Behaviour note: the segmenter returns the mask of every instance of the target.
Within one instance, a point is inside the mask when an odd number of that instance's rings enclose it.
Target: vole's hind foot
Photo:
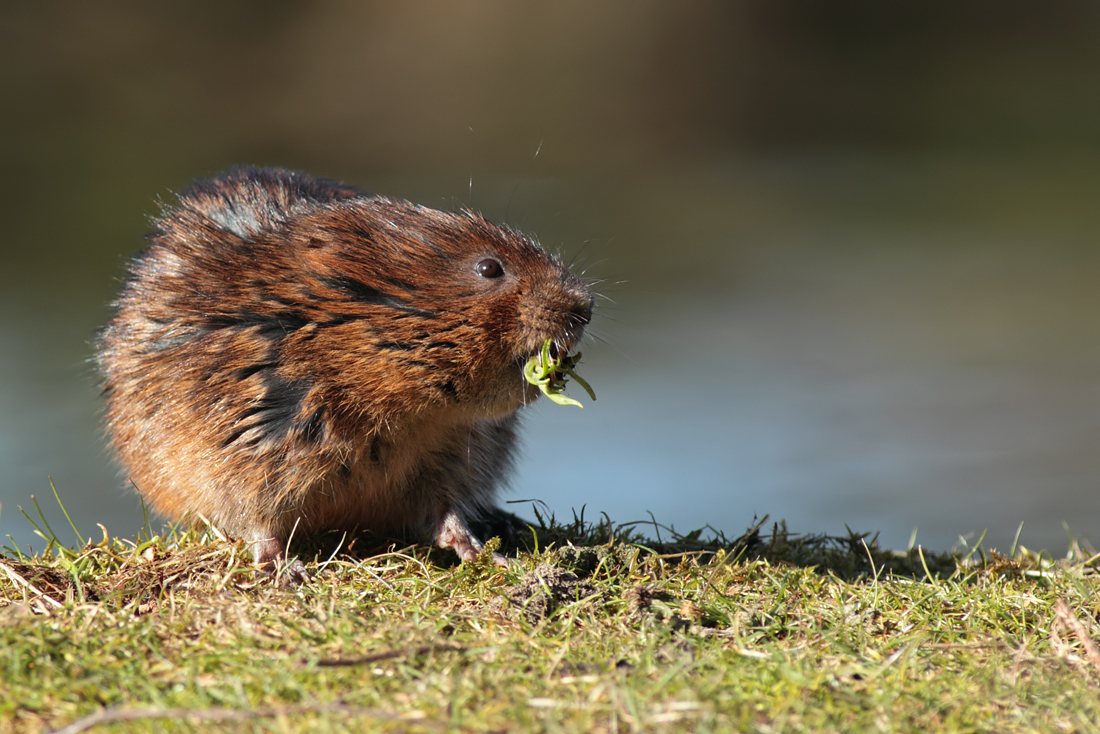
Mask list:
[[[484,549],[484,545],[470,530],[464,518],[453,510],[446,513],[437,528],[435,535],[435,544],[442,549],[452,548],[463,562],[469,562],[475,560]],[[494,561],[498,566],[509,567],[509,560],[495,551],[492,555]]]
[[[295,587],[308,581],[311,577],[304,564],[301,560],[296,558],[287,564],[277,561],[264,567],[265,571],[274,577],[278,585],[288,587]]]
[[[288,560],[284,543],[273,537],[269,537],[255,543],[253,547],[253,551],[256,564],[263,573],[274,578],[280,586],[294,587],[309,580],[310,576],[303,562],[299,559]]]

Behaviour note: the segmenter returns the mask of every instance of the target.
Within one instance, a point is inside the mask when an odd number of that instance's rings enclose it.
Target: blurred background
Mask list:
[[[1062,554],[1071,537],[1098,538],[1100,519],[1100,6],[1089,2],[646,2],[264,2],[228,3],[1,3],[0,23],[0,534],[42,548],[18,510],[38,497],[60,538],[72,540],[49,489],[50,475],[83,535],[137,533],[143,512],[104,449],[90,343],[155,212],[193,180],[242,163],[293,167],[441,209],[469,207],[517,226],[582,264],[604,295],[581,370],[599,394],[583,411],[543,403],[528,411],[524,458],[506,500],[543,500],[559,517],[606,512],[617,522],[653,517],[683,532],[708,524],[736,536],[763,513],[799,532],[877,531],[884,546],[949,548],[964,540],[1006,550],[1023,521],[1022,544]]]

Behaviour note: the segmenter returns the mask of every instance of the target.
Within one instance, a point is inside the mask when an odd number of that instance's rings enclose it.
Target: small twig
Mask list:
[[[339,701],[330,703],[275,706],[265,706],[246,709],[216,708],[205,709],[157,708],[105,709],[79,719],[59,729],[53,730],[48,734],[77,734],[104,723],[153,719],[174,719],[198,721],[244,721],[259,718],[310,713],[339,713],[357,716],[366,716],[383,721],[418,718],[424,715],[397,715],[352,705]]]
[[[465,646],[447,643],[429,645],[403,650],[392,650],[354,658],[334,659],[321,659],[316,664],[321,667],[348,667],[404,657],[413,657],[439,650],[462,652],[466,650]]]
[[[1100,650],[1083,625],[1077,618],[1063,599],[1058,599],[1055,604],[1055,613],[1058,619],[1077,637],[1083,648],[1088,659],[1096,670],[1100,673]]]

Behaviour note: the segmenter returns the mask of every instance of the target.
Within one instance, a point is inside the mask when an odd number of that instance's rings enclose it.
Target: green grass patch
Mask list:
[[[53,542],[34,558],[10,548],[0,560],[0,731],[494,732],[1098,731],[1100,718],[1100,583],[1095,558],[1074,544],[1064,560],[1017,549],[1013,558],[977,549],[968,555],[881,550],[868,536],[802,536],[763,522],[736,539],[700,532],[680,536],[658,526],[540,520],[504,548],[519,559],[503,570],[488,558],[459,566],[453,556],[418,545],[396,546],[374,539],[329,539],[296,548],[314,576],[294,589],[253,571],[244,547],[205,527],[131,541],[105,537],[76,550]]]

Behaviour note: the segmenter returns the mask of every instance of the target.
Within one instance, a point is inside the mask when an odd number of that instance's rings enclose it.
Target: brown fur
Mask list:
[[[468,560],[482,548],[465,520],[490,505],[511,465],[516,441],[517,409],[539,395],[522,377],[521,366],[550,337],[564,350],[577,343],[592,312],[592,292],[562,264],[521,234],[468,212],[448,213],[360,193],[343,185],[281,170],[241,169],[197,185],[157,219],[150,246],[134,259],[114,317],[100,335],[97,355],[107,398],[107,431],[128,476],[156,510],[172,519],[198,513],[230,533],[254,543],[258,562],[267,563],[281,554],[296,523],[299,533],[354,527],[377,530],[423,529]],[[482,277],[477,264],[490,257],[504,266],[501,278]]]

